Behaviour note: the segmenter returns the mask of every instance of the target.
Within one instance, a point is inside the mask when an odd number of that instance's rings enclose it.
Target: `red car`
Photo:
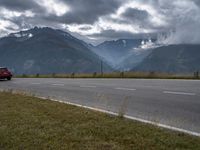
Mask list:
[[[12,78],[12,73],[5,67],[0,67],[0,79],[4,79],[11,80]]]

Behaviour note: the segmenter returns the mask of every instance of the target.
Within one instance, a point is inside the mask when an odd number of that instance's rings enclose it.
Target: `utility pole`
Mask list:
[[[101,76],[103,76],[103,61],[101,59]]]

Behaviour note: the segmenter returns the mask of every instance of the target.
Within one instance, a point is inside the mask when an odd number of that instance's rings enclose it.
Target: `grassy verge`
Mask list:
[[[183,74],[171,74],[167,73],[149,72],[114,72],[112,73],[104,73],[103,75],[101,74],[96,73],[90,74],[74,74],[76,73],[68,74],[54,74],[42,75],[38,74],[34,75],[25,75],[27,74],[19,75],[15,76],[15,77],[20,78],[132,78],[141,79],[139,78],[146,79],[200,79],[199,73]]]
[[[162,129],[152,126],[117,117],[110,116],[105,114],[56,102],[30,97],[29,96],[15,95],[3,92],[4,93],[0,93],[0,149],[58,149],[97,150],[128,150],[139,149],[137,150],[146,149],[150,150],[153,149],[195,149],[200,149],[200,138],[187,135],[182,133],[174,132],[164,129]]]

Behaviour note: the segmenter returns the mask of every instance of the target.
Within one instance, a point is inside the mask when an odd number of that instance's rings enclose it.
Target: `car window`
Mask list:
[[[0,72],[8,71],[7,70],[7,68],[0,68]]]

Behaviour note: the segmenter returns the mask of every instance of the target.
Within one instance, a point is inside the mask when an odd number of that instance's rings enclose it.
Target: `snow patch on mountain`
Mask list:
[[[21,38],[25,38],[28,39],[33,37],[33,34],[32,33],[28,33],[18,32],[19,33],[15,33],[8,35],[11,37]]]

